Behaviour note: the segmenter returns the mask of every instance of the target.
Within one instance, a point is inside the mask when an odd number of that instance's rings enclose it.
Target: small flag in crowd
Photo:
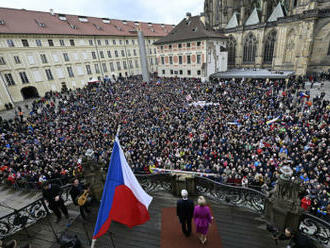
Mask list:
[[[128,164],[118,138],[116,137],[111,157],[107,176],[103,191],[101,203],[99,208],[97,220],[93,236],[92,248],[94,247],[97,238],[98,238],[105,234],[109,228],[112,221],[118,222],[130,227],[143,224],[150,219],[148,208],[153,198],[147,194],[140,185]]]
[[[301,98],[308,98],[311,97],[307,94],[303,92],[301,92],[300,95]]]
[[[280,116],[279,116],[275,118],[266,122],[267,125],[269,125],[276,122],[276,121],[280,120]]]

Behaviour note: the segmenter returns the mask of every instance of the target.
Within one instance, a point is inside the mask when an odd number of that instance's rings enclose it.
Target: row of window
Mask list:
[[[191,64],[192,63],[191,56],[192,55],[187,55],[186,58],[186,62],[187,64]],[[201,64],[201,55],[198,54],[196,57],[197,58],[196,62],[197,64]],[[179,64],[183,64],[183,57],[184,56],[180,55],[178,57],[178,62]],[[169,56],[169,64],[173,64],[173,56]],[[161,64],[164,65],[165,63],[165,57],[161,57]]]
[[[191,43],[189,42],[187,42],[186,45],[187,48],[190,48],[191,47]],[[197,43],[197,47],[200,47],[201,46],[201,42],[199,40]],[[182,43],[179,43],[178,46],[179,49],[182,48]],[[167,47],[170,49],[172,49],[172,45],[171,44]],[[163,46],[160,47],[162,51],[164,48]]]
[[[258,43],[256,37],[251,33],[244,39],[243,52],[243,63],[254,63],[255,61]],[[274,54],[275,46],[277,35],[276,31],[274,31],[269,33],[265,40],[263,55],[263,59],[265,64],[271,64],[273,60]],[[228,64],[231,65],[235,65],[236,51],[236,46],[237,44],[235,39],[231,36],[227,44],[228,54]],[[330,42],[329,40],[329,45],[327,53],[328,57],[330,54]],[[287,49],[290,44],[291,43],[287,43]],[[289,50],[292,50],[294,48],[289,47]]]
[[[126,45],[133,45],[138,44],[136,40],[128,40],[122,41],[124,40],[119,40],[118,44],[121,45],[125,44]],[[21,39],[22,46],[25,47],[29,47],[32,41],[27,39]],[[109,40],[105,40],[103,41],[98,39],[99,40],[96,40],[97,45],[102,46],[104,41],[104,46],[105,45],[110,45],[111,40],[110,42]],[[8,47],[15,47],[15,41],[11,39],[8,39],[7,42]],[[42,47],[43,45],[43,41],[39,39],[36,39],[35,41],[35,45],[39,47]],[[49,39],[47,40],[49,48],[54,46],[54,42],[53,39]],[[66,43],[64,39],[60,39],[59,42],[60,46],[66,46]],[[74,39],[70,39],[69,42],[70,46],[75,46],[75,41]],[[90,39],[89,41],[89,45],[92,46],[94,46],[95,41]],[[150,39],[146,41],[149,45],[153,44],[151,43],[156,41],[155,40],[151,41]],[[112,40],[112,44],[113,45],[117,45],[117,40]]]
[[[243,63],[254,63],[255,61],[257,50],[257,40],[254,34],[250,33],[244,40],[243,49]],[[265,40],[264,53],[264,63],[266,63],[271,64],[273,59],[276,39],[277,34],[275,30],[267,36]],[[231,36],[227,44],[228,54],[228,64],[231,65],[235,65],[236,53],[236,46],[237,44],[235,39]]]
[[[184,72],[184,70],[173,70],[171,68],[170,72],[170,75],[185,75]],[[187,70],[187,71],[186,75],[191,76],[192,72],[191,74],[191,70]],[[201,70],[197,70],[197,75],[201,75]],[[166,70],[162,70],[162,74],[164,75],[166,74]]]
[[[139,68],[139,64],[138,60],[134,60],[135,64],[134,66],[132,59],[127,62],[122,60],[122,64],[119,60],[116,63],[112,62],[109,63],[109,68],[106,63],[101,63],[103,73],[105,73],[109,71],[112,72],[124,70],[130,69]],[[16,83],[11,73],[5,73],[4,75],[7,85],[10,86],[15,85]],[[25,84],[30,82],[26,72],[19,72],[19,74],[22,84]],[[36,82],[43,81],[39,69],[31,72],[32,73]],[[48,68],[50,69],[45,69],[45,74],[48,81],[54,80],[54,75],[53,77],[52,69]],[[71,66],[66,67],[68,77],[72,78],[76,76],[75,75]],[[58,78],[64,78],[65,76],[63,72],[62,68],[55,68],[56,72],[57,72]],[[92,70],[91,65],[85,65],[87,75],[92,75]],[[100,74],[101,70],[99,64],[94,64],[94,69],[96,74]],[[78,76],[84,75],[82,67],[78,66],[76,69]]]
[[[48,59],[46,54],[40,54],[40,58],[42,63],[44,64],[48,63]],[[19,56],[13,56],[15,64],[21,64],[21,60]],[[70,58],[68,53],[63,53],[63,57],[65,62],[69,62]],[[28,58],[30,64],[35,64],[34,62],[34,58],[31,54]],[[0,57],[0,65],[5,65],[6,63],[4,57]],[[104,59],[105,57],[104,51],[99,51],[99,55],[101,59]],[[59,58],[58,58],[57,54],[53,54],[53,58],[54,62],[59,62]],[[97,53],[93,51],[92,53],[91,51],[92,59],[97,59]],[[114,57],[117,58],[119,57],[119,53],[116,49],[114,52]],[[107,53],[108,58],[112,58],[112,54],[110,50],[108,50]],[[127,49],[127,56],[131,58],[131,50]],[[125,51],[121,49],[121,57],[126,57],[125,55]],[[76,60],[80,59],[77,57],[79,56],[76,52],[74,55],[74,59]],[[137,56],[137,52],[136,49],[133,49],[133,56]],[[83,55],[84,59],[88,59],[87,53],[83,53]]]

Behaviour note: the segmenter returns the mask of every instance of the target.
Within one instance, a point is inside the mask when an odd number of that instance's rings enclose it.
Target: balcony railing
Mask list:
[[[227,204],[234,206],[247,208],[252,211],[263,215],[266,197],[263,193],[253,189],[234,186],[225,185],[203,177],[195,177],[195,184],[196,194],[203,195],[208,198],[217,202]],[[46,206],[42,198],[34,202],[1,218],[0,219],[0,240],[10,236],[19,231],[37,222],[41,219],[47,216],[50,212]],[[316,240],[325,247],[330,247],[330,223],[317,217],[307,213],[303,213],[298,230]],[[172,184],[172,180],[169,174],[143,175],[136,175],[143,188],[149,193],[162,192],[173,192]],[[63,192],[62,197],[67,204],[72,200],[69,193],[71,187],[70,185],[62,186]]]

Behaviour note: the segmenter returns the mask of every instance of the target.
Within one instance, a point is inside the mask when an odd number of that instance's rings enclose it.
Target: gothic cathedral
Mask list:
[[[228,64],[229,68],[265,68],[273,70],[286,70],[294,71],[298,75],[303,75],[326,71],[330,71],[330,0],[205,0],[204,5],[205,24],[210,28],[226,34],[229,38],[227,43],[228,57]]]

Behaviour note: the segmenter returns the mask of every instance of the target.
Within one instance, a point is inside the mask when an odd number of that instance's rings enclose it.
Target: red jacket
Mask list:
[[[308,210],[308,209],[311,204],[311,200],[306,198],[305,196],[301,201],[301,206],[304,210]]]

